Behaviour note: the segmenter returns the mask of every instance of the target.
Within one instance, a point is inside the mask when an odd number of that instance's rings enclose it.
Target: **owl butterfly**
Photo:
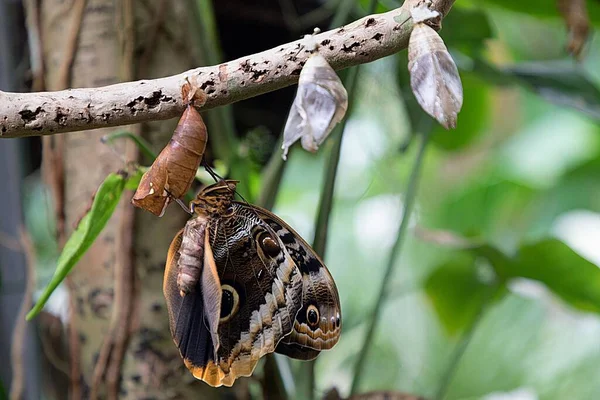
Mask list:
[[[303,149],[312,152],[316,152],[318,148],[327,137],[334,127],[338,123],[344,118],[348,105],[347,92],[338,76],[322,55],[318,54],[318,45],[314,35],[305,35],[306,47],[312,54],[307,60],[300,73],[297,93],[288,116],[284,130],[282,147],[283,151],[282,158],[286,160],[289,147],[300,138]],[[316,27],[315,34],[321,31]]]
[[[306,242],[282,220],[266,209],[233,200],[237,181],[226,180],[212,185],[202,190],[191,204],[194,215],[172,241],[168,254],[163,288],[168,310],[171,333],[186,366],[195,377],[213,386],[231,386],[238,377],[251,375],[259,359],[268,353],[277,352],[293,358],[307,360],[315,358],[320,351],[332,348],[338,341],[341,329],[341,313],[338,292],[332,277],[323,263]]]
[[[172,199],[179,199],[188,191],[193,181],[205,150],[207,141],[207,130],[200,113],[193,107],[203,105],[206,100],[206,94],[187,81],[182,88],[182,96],[187,105],[180,119],[171,139],[142,178],[131,202],[136,206],[144,209],[160,217]]]

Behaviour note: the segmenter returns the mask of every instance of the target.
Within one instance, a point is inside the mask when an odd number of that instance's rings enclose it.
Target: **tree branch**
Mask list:
[[[309,54],[302,46],[302,41],[298,40],[269,50],[215,66],[197,68],[177,75],[153,80],[142,80],[95,88],[73,89],[53,92],[21,93],[0,92],[0,138],[10,138],[52,134],[137,123],[147,121],[173,118],[184,111],[184,103],[179,90],[186,79],[195,80],[208,96],[207,102],[201,109],[210,109],[276,90],[296,83],[301,69]],[[317,35],[321,53],[336,70],[376,60],[395,53],[407,47],[412,24],[407,11],[423,0],[407,0],[402,7],[386,13],[370,15],[345,26]]]

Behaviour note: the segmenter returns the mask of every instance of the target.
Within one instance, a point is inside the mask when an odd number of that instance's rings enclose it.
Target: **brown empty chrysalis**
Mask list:
[[[147,172],[143,176],[132,200],[133,204],[161,217],[171,200],[180,198],[189,190],[205,151],[207,140],[207,129],[200,114],[194,107],[204,105],[207,97],[202,90],[187,82],[182,86],[182,96],[187,106],[180,119],[172,137],[167,146],[163,149]]]

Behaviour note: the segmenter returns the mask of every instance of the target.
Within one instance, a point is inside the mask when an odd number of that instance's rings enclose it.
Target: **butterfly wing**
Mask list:
[[[209,223],[207,245],[212,255],[216,272],[222,295],[218,323],[218,347],[213,346],[208,322],[214,318],[214,301],[202,295],[205,278],[204,271],[198,289],[182,298],[176,299],[177,290],[175,269],[177,256],[170,253],[166,270],[165,289],[173,337],[187,366],[195,377],[213,386],[231,386],[237,377],[251,375],[259,359],[266,354],[275,351],[276,345],[293,329],[294,319],[302,305],[302,277],[286,248],[275,232],[244,204],[234,202],[233,211],[230,215],[217,218]],[[205,258],[204,269],[209,271],[208,264]],[[178,242],[177,237],[174,241],[175,248]]]
[[[276,352],[298,359],[311,359],[316,357],[320,351],[330,349],[338,342],[341,331],[341,309],[338,292],[333,278],[321,260],[311,247],[285,222],[269,211],[252,205],[252,207],[261,219],[269,225],[283,243],[295,264],[302,274],[303,287],[302,306],[295,319],[292,332],[279,343]]]

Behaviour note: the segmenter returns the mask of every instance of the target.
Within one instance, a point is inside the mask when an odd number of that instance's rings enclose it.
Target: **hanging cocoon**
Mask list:
[[[348,105],[348,99],[346,90],[336,73],[323,56],[318,53],[316,43],[313,36],[306,35],[306,38],[312,48],[313,53],[308,59],[302,69],[300,74],[297,93],[293,103],[285,126],[282,146],[283,152],[282,156],[285,161],[289,147],[300,138],[303,149],[315,153],[336,124],[342,120],[345,115]]]

